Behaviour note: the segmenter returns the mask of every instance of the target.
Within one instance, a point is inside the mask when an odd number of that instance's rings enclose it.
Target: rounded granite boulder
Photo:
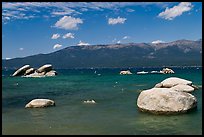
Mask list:
[[[37,69],[37,72],[40,73],[44,72],[48,72],[52,70],[52,65],[51,64],[48,64],[44,65]]]
[[[189,93],[194,91],[195,89],[191,86],[182,84],[178,84],[178,85],[171,87],[170,89],[177,91],[184,92],[189,92]]]
[[[30,68],[27,70],[26,71],[24,74],[24,75],[28,75],[34,73],[35,71],[35,69],[34,68]]]
[[[180,78],[175,77],[171,77],[169,78],[168,78],[164,80],[160,83],[156,84],[155,87],[160,88],[158,87],[166,88],[170,88],[179,84],[190,85],[192,85],[192,81],[190,81]]]
[[[120,71],[120,75],[128,75],[133,74],[128,70],[126,71]]]
[[[56,76],[57,74],[57,72],[53,70],[52,70],[48,72],[44,75],[47,76]]]
[[[12,76],[19,76],[24,75],[24,74],[26,71],[27,70],[30,68],[30,65],[24,65],[24,66],[20,68],[16,71],[14,72]]]
[[[41,108],[51,106],[55,106],[55,102],[53,100],[47,99],[34,99],[31,101],[27,104],[26,104],[25,108]]]
[[[188,93],[184,92],[180,92],[173,90],[169,88],[153,88],[151,89],[145,90],[141,92],[137,100],[137,105],[140,111],[153,113],[154,114],[171,114],[184,113],[192,109],[197,107],[197,99],[192,95]]]

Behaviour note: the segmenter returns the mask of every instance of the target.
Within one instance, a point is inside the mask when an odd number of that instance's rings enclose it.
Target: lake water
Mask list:
[[[119,75],[120,69],[79,69],[57,70],[58,74],[56,77],[35,78],[9,77],[15,70],[2,71],[2,134],[9,134],[50,135],[61,134],[75,135],[86,134],[90,135],[94,134],[101,135],[125,134],[132,135],[168,135],[183,134],[187,135],[194,134],[202,134],[202,68],[190,67],[184,68],[173,68],[176,74],[153,74],[137,75],[136,72],[144,70],[144,71],[161,70],[162,68],[131,68],[132,75]],[[200,88],[191,94],[197,97],[198,105],[196,110],[183,114],[165,116],[167,115],[156,115],[145,113],[139,111],[136,104],[138,96],[142,90],[151,88],[156,84],[167,78],[172,76],[186,79],[191,81]],[[27,103],[36,98],[48,98],[54,100],[56,104],[55,107],[28,109],[24,108]],[[96,104],[84,104],[83,101],[92,99],[96,100]]]

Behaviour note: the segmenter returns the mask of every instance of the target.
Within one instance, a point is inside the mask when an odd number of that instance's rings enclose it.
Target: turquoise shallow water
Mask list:
[[[2,71],[2,134],[69,134],[75,135],[86,134],[105,134],[154,135],[166,135],[183,134],[187,135],[192,134],[202,134],[202,72],[201,68],[172,68],[177,73],[168,75],[158,74],[137,75],[136,72],[142,70],[146,71],[157,70],[161,70],[161,68],[136,68],[130,70],[135,74],[131,75],[119,75],[120,69],[89,69],[67,70],[57,70],[58,74],[56,77],[36,78],[8,77],[15,71],[12,70]],[[139,112],[136,105],[136,101],[141,90],[151,88],[157,83],[171,76],[174,76],[193,81],[194,84],[199,86],[200,88],[193,93],[197,98],[198,102],[198,106],[196,110],[185,114],[165,116],[163,115],[155,115]],[[28,102],[35,98],[47,98],[52,99],[56,102],[56,106],[42,109],[25,109],[24,107]],[[89,100],[94,99],[97,104],[83,104],[83,100]]]

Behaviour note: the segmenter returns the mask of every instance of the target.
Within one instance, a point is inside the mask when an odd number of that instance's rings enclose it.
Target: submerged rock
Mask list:
[[[53,100],[47,99],[35,99],[31,101],[27,104],[26,104],[25,108],[41,108],[51,106],[55,106],[55,102]]]
[[[148,112],[156,114],[169,114],[180,113],[184,113],[194,108],[196,108],[197,104],[197,102],[196,98],[192,95],[188,93],[184,92],[180,92],[167,88],[153,88],[151,89],[142,91],[139,96],[137,100],[137,105],[140,111]]]
[[[121,76],[122,75],[125,75],[132,74],[129,70],[125,71],[120,71]]]
[[[26,71],[27,70],[30,68],[30,65],[24,65],[24,66],[20,68],[16,71],[14,72],[12,76],[19,76],[24,75],[24,74]]]
[[[200,89],[199,88],[198,86],[192,84],[191,86],[196,90]],[[202,86],[201,87],[202,89]]]

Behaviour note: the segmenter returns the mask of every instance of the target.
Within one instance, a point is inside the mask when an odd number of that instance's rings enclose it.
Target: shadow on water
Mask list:
[[[201,125],[195,123],[193,126],[195,126],[198,128],[193,130],[192,129],[192,122],[188,120],[197,113],[197,109],[196,108],[186,113],[169,115],[156,115],[154,114],[141,112],[139,111],[137,116],[131,120],[128,121],[132,121],[127,124],[131,127],[136,127],[135,128],[135,131],[137,127],[137,133],[134,134],[149,135],[177,135],[182,134],[186,135],[193,134],[201,134],[200,129],[201,129]],[[134,132],[134,128],[132,129]]]

